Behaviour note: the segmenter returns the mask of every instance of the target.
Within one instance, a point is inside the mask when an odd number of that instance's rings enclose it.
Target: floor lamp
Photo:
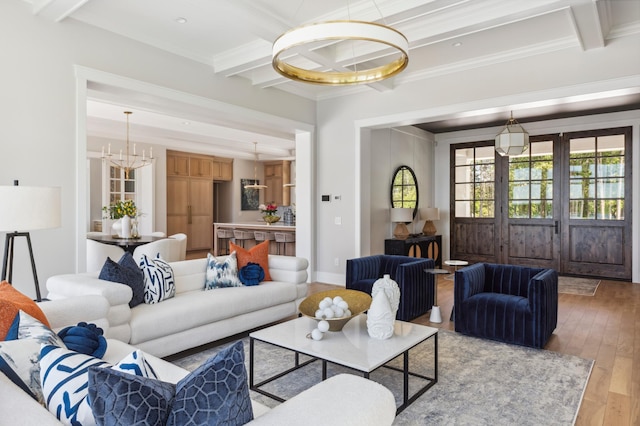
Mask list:
[[[30,231],[60,227],[61,221],[61,205],[60,188],[54,187],[39,187],[19,186],[17,179],[12,186],[0,186],[0,198],[4,206],[0,211],[0,232],[6,232],[4,254],[2,270],[2,280],[8,280],[11,284],[13,273],[14,245],[16,237],[26,237],[30,258],[36,294],[36,301],[42,301],[30,236]]]

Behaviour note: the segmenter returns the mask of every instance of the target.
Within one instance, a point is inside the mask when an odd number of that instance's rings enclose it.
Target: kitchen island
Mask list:
[[[274,240],[270,240],[269,254],[278,254],[291,256],[295,256],[295,235],[296,229],[295,225],[285,225],[279,221],[270,225],[262,221],[260,222],[238,223],[214,223],[214,256],[227,254],[228,246],[229,241],[234,241],[234,243],[248,249],[256,245],[255,237],[242,241],[244,242],[236,241],[232,234],[236,230],[255,235],[256,230],[257,232],[278,233],[288,242],[277,242]]]

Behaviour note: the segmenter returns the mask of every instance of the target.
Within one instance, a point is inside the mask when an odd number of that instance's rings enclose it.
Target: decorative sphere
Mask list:
[[[323,333],[328,331],[330,326],[328,322],[323,320],[318,323],[317,329]]]
[[[338,307],[336,307],[335,311],[334,309],[335,316],[336,318],[340,318],[344,316],[344,310],[342,308]]]
[[[349,307],[347,302],[343,300],[341,300],[337,305],[344,310],[347,310]]]
[[[324,299],[319,303],[319,308],[323,310],[331,307],[332,303],[330,300]]]
[[[342,300],[343,302],[343,298],[340,296],[335,296],[332,301],[333,304],[338,305]]]
[[[318,309],[315,313],[315,317],[319,319],[325,318],[324,317],[324,310],[322,309]]]
[[[352,316],[352,312],[348,309],[347,309],[344,314],[345,317],[349,317]]]
[[[311,332],[311,336],[313,340],[321,340],[323,337],[323,333],[317,328]]]
[[[335,317],[335,315],[334,311],[330,308],[326,308],[324,311],[324,317],[327,319],[331,319]]]

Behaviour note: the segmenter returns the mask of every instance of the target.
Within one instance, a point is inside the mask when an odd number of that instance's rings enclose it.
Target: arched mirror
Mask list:
[[[418,184],[416,176],[413,170],[409,166],[403,165],[398,167],[393,174],[390,192],[391,208],[413,208],[413,217],[416,217],[418,205]]]

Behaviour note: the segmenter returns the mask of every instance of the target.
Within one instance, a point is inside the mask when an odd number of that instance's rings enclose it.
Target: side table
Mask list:
[[[448,260],[444,262],[444,263],[449,266],[453,266],[454,268],[454,272],[453,276],[454,282],[454,292],[455,290],[455,271],[457,271],[458,267],[461,266],[466,266],[470,263],[468,261],[458,260]],[[450,316],[450,320],[453,321],[455,317],[454,316],[454,310],[452,307],[452,311]]]
[[[440,308],[437,303],[437,274],[449,274],[449,271],[444,269],[426,269],[423,271],[434,275],[434,304],[432,307],[430,317],[430,322],[435,323],[442,323],[442,320]]]

